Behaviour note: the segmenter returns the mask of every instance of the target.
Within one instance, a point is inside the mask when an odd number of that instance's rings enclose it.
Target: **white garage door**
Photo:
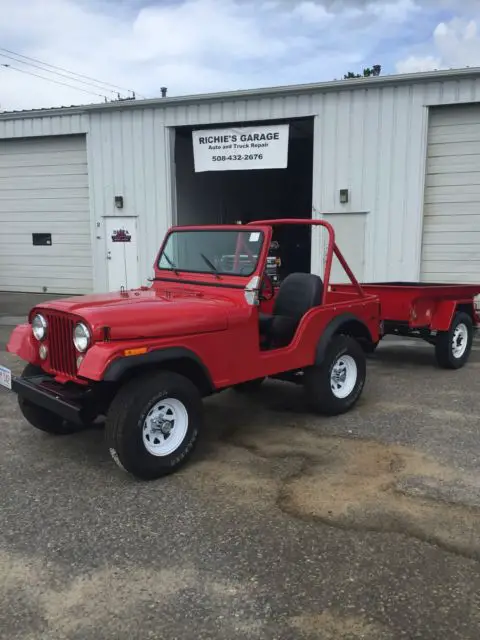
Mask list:
[[[92,257],[90,231],[86,145],[85,136],[62,136],[51,138],[38,138],[15,140],[0,140],[0,291],[64,293],[84,293],[92,290]]]
[[[430,117],[424,214],[424,222],[421,278],[427,282],[480,282],[480,104],[431,109]]]

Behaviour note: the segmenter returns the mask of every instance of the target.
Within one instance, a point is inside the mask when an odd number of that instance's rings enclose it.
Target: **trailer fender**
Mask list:
[[[457,311],[463,311],[472,317],[472,320],[475,320],[474,306],[473,301],[465,302],[464,301],[460,302],[457,300],[445,300],[438,303],[433,313],[430,327],[432,331],[448,331],[455,315]]]
[[[315,355],[315,363],[320,364],[324,359],[326,350],[333,336],[337,334],[343,334],[352,336],[360,341],[364,341],[368,343],[373,343],[373,338],[368,328],[363,321],[354,315],[349,313],[345,313],[336,317],[328,324],[323,332],[321,337],[318,342]]]

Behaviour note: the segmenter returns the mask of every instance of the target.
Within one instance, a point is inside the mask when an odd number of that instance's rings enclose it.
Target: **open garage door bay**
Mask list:
[[[83,293],[92,291],[92,262],[86,146],[85,136],[61,136],[56,137],[9,140],[0,140],[0,291],[64,293]]]
[[[480,282],[480,104],[432,108],[430,115],[424,213],[424,220],[421,277],[424,282]]]

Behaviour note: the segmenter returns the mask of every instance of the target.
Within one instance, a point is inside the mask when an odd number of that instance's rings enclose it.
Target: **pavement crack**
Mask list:
[[[480,508],[443,496],[441,492],[461,481],[455,470],[434,459],[407,447],[383,444],[373,441],[316,435],[313,431],[298,427],[236,430],[225,441],[230,446],[249,453],[252,466],[251,455],[272,465],[278,461],[288,463],[296,462],[296,466],[283,474],[270,474],[268,495],[281,512],[293,518],[352,531],[393,533],[411,537],[436,546],[448,552],[475,560],[480,560]],[[262,474],[266,477],[269,473],[262,464]],[[464,487],[464,494],[474,487]],[[410,483],[410,489],[403,488]]]

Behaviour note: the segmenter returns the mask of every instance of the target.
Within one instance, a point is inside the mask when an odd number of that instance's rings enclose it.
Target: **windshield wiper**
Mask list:
[[[210,261],[208,257],[207,257],[202,253],[200,253],[201,257],[210,268],[214,274],[217,279],[221,279],[218,270],[214,264]]]
[[[180,273],[174,262],[171,259],[165,252],[163,252],[163,256],[167,261],[171,267],[173,271],[177,276],[181,274]]]

